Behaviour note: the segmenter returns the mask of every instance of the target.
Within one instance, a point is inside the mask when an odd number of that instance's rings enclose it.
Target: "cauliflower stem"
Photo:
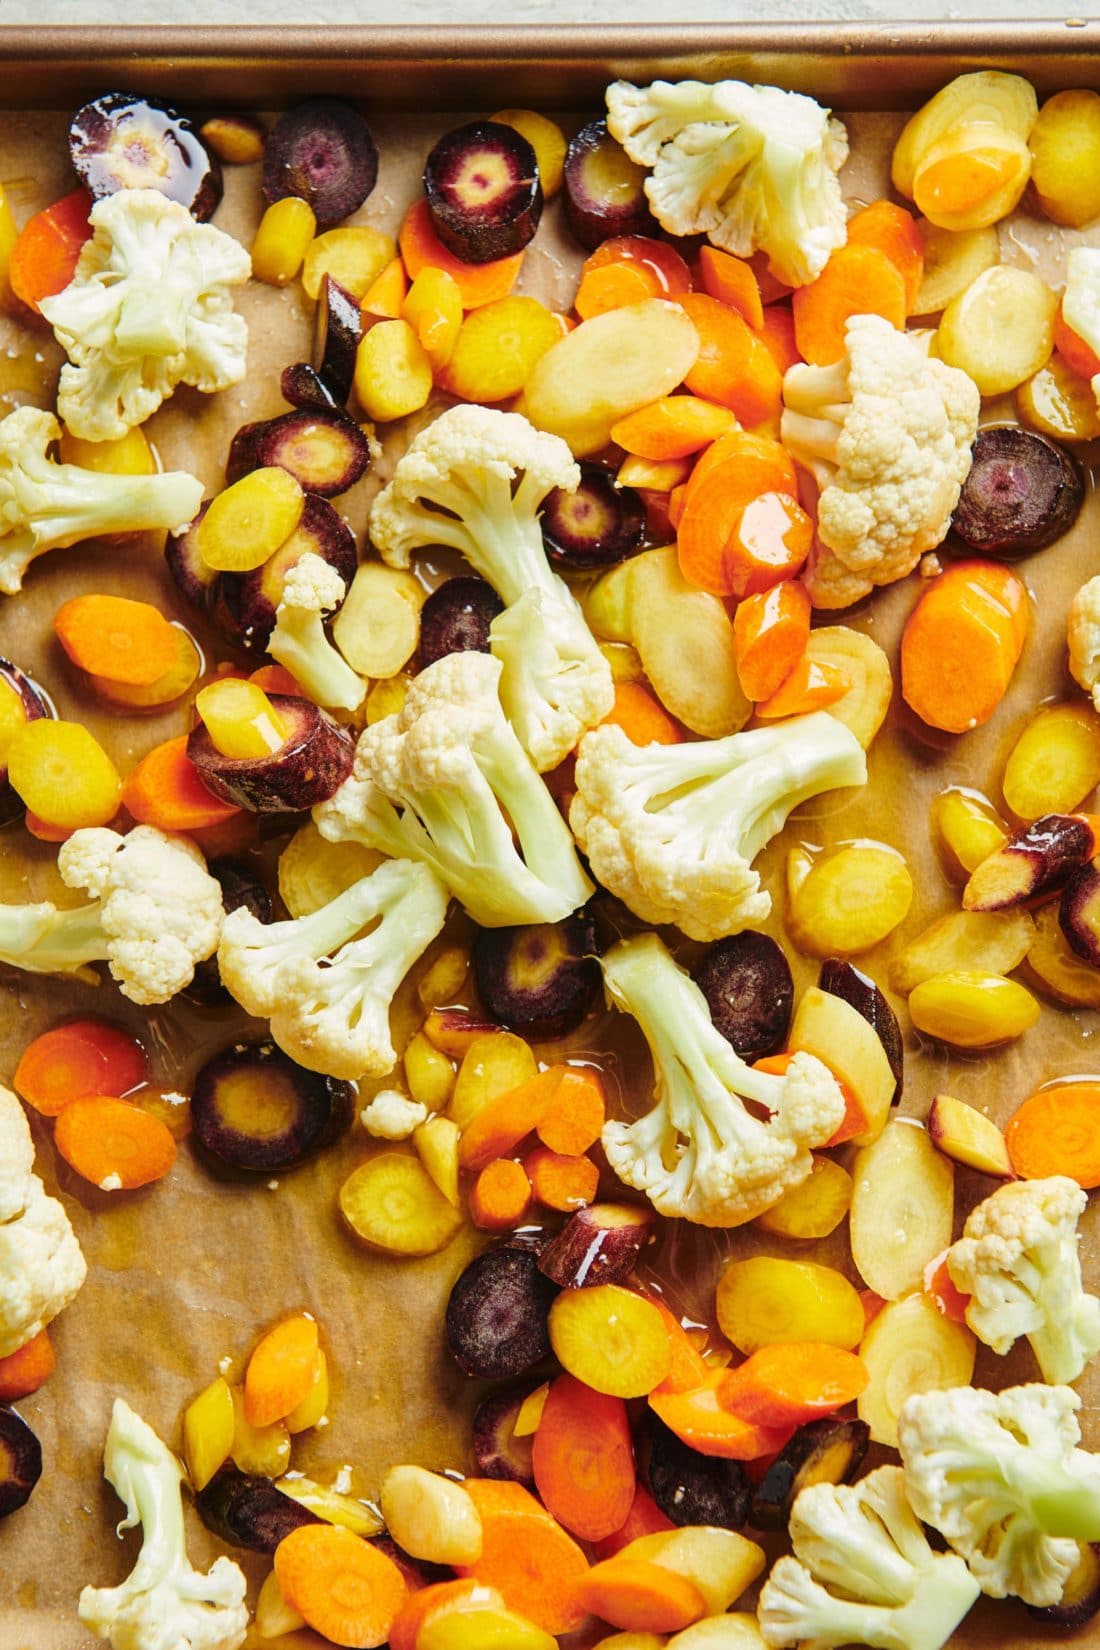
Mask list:
[[[69,1304],[81,1288],[86,1275],[85,1260],[62,1203],[47,1194],[40,1178],[33,1173],[34,1147],[25,1112],[14,1093],[0,1085],[0,1359],[10,1356],[38,1334]]]
[[[145,476],[112,475],[54,461],[47,450],[60,436],[60,425],[50,413],[24,406],[0,420],[0,592],[11,595],[21,590],[23,577],[33,560],[48,551],[102,535],[161,529],[173,531],[187,525],[198,511],[202,498],[202,483],[184,471]]]
[[[226,917],[218,953],[219,972],[228,990],[249,1013],[269,1017],[274,1041],[299,1064],[334,1077],[354,1080],[391,1071],[396,1060],[389,1029],[390,1003],[409,969],[444,925],[448,903],[447,891],[426,866],[405,860],[387,861],[311,915],[265,925],[243,906]]]
[[[137,1560],[127,1580],[114,1588],[83,1587],[77,1607],[80,1619],[116,1650],[237,1650],[245,1638],[249,1616],[245,1601],[246,1581],[238,1565],[227,1557],[218,1557],[205,1576],[191,1567],[186,1552],[179,1464],[156,1434],[122,1399],[115,1399],[104,1454],[104,1473],[127,1508],[121,1528],[142,1527],[143,1543]]]
[[[608,1002],[637,1019],[653,1057],[657,1105],[636,1122],[610,1121],[602,1134],[608,1163],[625,1183],[647,1194],[659,1212],[715,1227],[733,1227],[752,1219],[809,1176],[813,1161],[810,1148],[827,1142],[844,1114],[844,1101],[834,1076],[812,1055],[797,1053],[783,1076],[760,1073],[743,1062],[713,1024],[703,994],[654,934],[643,934],[617,944],[601,959]]]
[[[497,660],[474,651],[445,656],[421,672],[412,683],[401,711],[368,727],[358,741],[353,772],[332,798],[314,808],[314,818],[322,836],[331,841],[353,840],[395,857],[412,858],[428,866],[482,927],[559,921],[585,902],[593,888],[581,869],[569,830],[502,712],[497,694],[502,668]]]
[[[771,1646],[803,1645],[818,1650],[847,1645],[867,1645],[879,1650],[941,1650],[979,1595],[978,1585],[958,1556],[933,1552],[907,1501],[901,1469],[885,1465],[851,1486],[822,1483],[804,1489],[796,1498],[789,1527],[795,1556],[779,1558],[761,1592],[758,1621],[764,1641]]]
[[[442,544],[458,550],[503,599],[506,609],[490,626],[491,651],[502,662],[500,700],[523,745],[541,772],[560,764],[585,730],[602,720],[615,702],[611,672],[570,589],[550,568],[543,547],[538,515],[545,496],[554,488],[576,489],[581,475],[564,440],[534,428],[524,417],[474,405],[451,407],[416,437],[397,465],[391,482],[375,499],[370,518],[370,536],[388,565],[407,568],[412,548]]]
[[[165,1002],[191,982],[196,963],[211,955],[217,946],[223,912],[220,886],[208,873],[200,851],[185,838],[167,836],[151,827],[139,825],[124,837],[106,828],[78,829],[60,848],[57,865],[64,883],[97,896],[95,903],[61,910],[50,902],[0,906],[0,962],[34,973],[73,974],[95,981],[87,965],[105,960],[124,995],[142,1006]]]
[[[354,711],[359,707],[368,686],[325,635],[323,615],[338,608],[345,595],[345,583],[331,565],[313,552],[306,552],[287,573],[276,612],[276,623],[267,644],[267,652],[288,670],[316,703],[324,707]]]
[[[825,790],[866,783],[866,755],[852,731],[823,711],[715,740],[638,746],[611,723],[584,736],[576,763],[576,793],[570,808],[570,825],[598,880],[646,922],[676,924],[690,937],[706,941],[730,934],[766,917],[772,905],[751,862],[782,826],[792,808]]]

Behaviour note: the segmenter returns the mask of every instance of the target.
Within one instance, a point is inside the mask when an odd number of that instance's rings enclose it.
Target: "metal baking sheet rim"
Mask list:
[[[879,24],[766,24],[562,27],[216,26],[203,30],[166,26],[39,27],[0,23],[0,65],[19,74],[5,78],[3,101],[9,108],[63,107],[113,81],[190,103],[228,102],[257,106],[329,91],[399,107],[448,108],[499,99],[499,75],[507,71],[508,100],[563,107],[590,103],[610,77],[737,77],[779,83],[849,108],[905,107],[932,93],[949,76],[967,69],[993,67],[1026,71],[1041,93],[1068,84],[1100,87],[1100,18],[1069,18],[1054,21]]]

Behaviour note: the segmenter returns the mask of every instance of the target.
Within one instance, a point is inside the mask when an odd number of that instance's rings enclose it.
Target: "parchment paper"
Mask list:
[[[83,1650],[92,1643],[74,1614],[81,1585],[117,1583],[131,1568],[137,1537],[114,1537],[121,1506],[101,1477],[101,1455],[112,1399],[121,1394],[176,1448],[182,1408],[230,1359],[233,1379],[260,1331],[282,1312],[308,1307],[320,1319],[333,1377],[329,1427],[295,1440],[294,1467],[326,1481],[347,1464],[355,1493],[373,1496],[385,1467],[402,1459],[468,1471],[468,1414],[478,1394],[441,1351],[441,1318],[449,1287],[481,1240],[467,1231],[437,1258],[395,1261],[365,1251],[342,1230],[334,1199],[344,1177],[371,1149],[358,1126],[324,1157],[268,1184],[214,1179],[183,1145],[169,1179],[140,1193],[110,1195],[86,1188],[54,1154],[49,1126],[32,1114],[39,1174],[63,1197],[90,1264],[87,1286],[51,1330],[59,1366],[44,1390],[17,1406],[42,1439],[46,1471],[27,1507],[0,1524],[0,1650]],[[897,703],[871,752],[868,788],[807,805],[767,852],[762,865],[776,906],[769,927],[783,940],[783,859],[789,846],[872,838],[892,843],[906,855],[917,891],[907,920],[887,943],[857,961],[882,983],[891,952],[958,901],[929,845],[929,802],[947,784],[975,785],[1000,803],[999,780],[1007,753],[1038,702],[1075,692],[1065,675],[1064,616],[1069,595],[1098,568],[1096,500],[1091,496],[1075,531],[1022,566],[1033,597],[1034,630],[1008,696],[988,727],[957,739],[929,734]],[[49,632],[59,602],[80,591],[107,590],[175,603],[154,541],[132,547],[87,546],[38,561],[20,598],[0,602],[0,650],[49,687],[61,714],[86,720],[126,772],[146,749],[184,728],[181,712],[142,719],[103,715],[81,690]],[[164,466],[191,469],[211,492],[222,484],[227,443],[240,423],[285,410],[277,385],[281,366],[309,355],[310,306],[296,285],[282,292],[254,285],[238,301],[250,324],[249,376],[240,387],[210,399],[182,389],[148,426]],[[127,1004],[109,982],[96,989],[10,974],[0,984],[0,1079],[8,1081],[25,1042],[67,1012],[98,1012],[135,1029],[148,1043],[157,1083],[184,1087],[203,1060],[250,1028],[235,1011],[196,1010],[181,1002],[146,1013]],[[951,1092],[1002,1122],[1040,1081],[1093,1071],[1097,1014],[1045,1004],[1041,1023],[1006,1050],[969,1056],[924,1043],[908,1026],[905,1112],[923,1117],[936,1090]],[[727,1255],[792,1251],[851,1269],[845,1226],[826,1243],[788,1247],[750,1229],[718,1235],[675,1223],[651,1255],[675,1305],[704,1321],[712,1312],[715,1275]],[[71,187],[63,115],[0,116],[0,176],[25,216]],[[371,117],[382,157],[378,186],[357,219],[395,232],[442,120]],[[60,357],[49,336],[0,319],[0,412],[27,400],[50,406]],[[0,900],[57,897],[54,851],[14,826],[0,833]],[[552,205],[526,262],[519,286],[567,309],[578,262]],[[857,115],[848,121],[855,157],[844,174],[847,195],[861,203],[884,193],[894,117]],[[1004,261],[1037,268],[1060,287],[1064,234],[1023,214],[1001,228]],[[645,1099],[645,1062],[628,1025],[601,1019],[573,1040],[588,1050],[609,1049],[608,1064],[636,1108]],[[953,1642],[1023,1648],[1049,1642],[1018,1604],[979,1606]],[[899,630],[919,591],[916,578],[877,596],[852,619],[895,656]],[[260,208],[257,169],[230,169],[218,223],[250,245]],[[387,457],[339,505],[361,535],[369,498],[405,440],[399,429],[387,437]],[[1002,1361],[980,1352],[977,1379],[993,1386],[1036,1377],[1028,1352]],[[958,1223],[993,1183],[962,1169],[957,1176]],[[188,1510],[190,1552],[203,1567],[222,1549]],[[1096,1376],[1082,1381],[1086,1438],[1100,1448]],[[1100,1287],[1093,1208],[1084,1253],[1093,1288]],[[816,978],[816,967],[787,946],[800,990]],[[180,611],[216,662],[227,648]],[[415,1022],[410,989],[399,1006],[398,1027],[407,1038]],[[234,1553],[256,1583],[268,1561]],[[988,405],[988,421],[1012,415],[1009,406]]]

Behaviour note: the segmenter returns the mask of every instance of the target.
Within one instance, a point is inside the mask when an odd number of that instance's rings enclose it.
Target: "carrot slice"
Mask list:
[[[788,579],[766,591],[748,596],[738,604],[734,617],[734,656],[740,682],[747,698],[754,702],[769,699],[779,688],[804,654],[810,631],[811,603],[804,586]]]
[[[644,1486],[638,1482],[626,1520],[620,1528],[594,1544],[595,1557],[601,1561],[613,1557],[631,1542],[646,1535],[663,1533],[676,1528],[671,1520],[663,1513]]]
[[[772,355],[781,373],[785,373],[791,366],[802,362],[802,357],[795,339],[794,317],[791,309],[785,305],[773,305],[765,308],[763,323],[760,333],[761,339]]]
[[[1100,358],[1087,342],[1065,322],[1060,301],[1056,315],[1054,326],[1054,347],[1073,372],[1087,381],[1100,372]]]
[[[71,1101],[104,1094],[122,1097],[148,1080],[148,1062],[142,1046],[123,1030],[97,1019],[80,1019],[57,1026],[34,1039],[23,1052],[12,1080],[17,1093],[40,1114],[53,1118]]]
[[[668,242],[641,235],[613,236],[604,241],[588,256],[582,267],[582,275],[611,263],[640,265],[652,278],[657,296],[673,296],[690,291],[692,287],[691,273],[685,260]]]
[[[73,663],[90,674],[111,682],[134,686],[150,686],[168,673],[177,658],[177,632],[153,604],[116,596],[93,594],[75,597],[63,603],[54,616],[54,629],[64,650]]]
[[[528,1210],[532,1196],[532,1184],[523,1165],[513,1160],[501,1157],[488,1164],[480,1172],[471,1190],[469,1206],[472,1222],[482,1230],[500,1232],[511,1230],[520,1224]]]
[[[691,1579],[651,1561],[616,1556],[593,1566],[579,1584],[577,1594],[583,1608],[615,1627],[628,1632],[647,1633],[675,1633],[701,1619],[708,1610],[703,1596]]]
[[[284,1598],[305,1620],[307,1624],[335,1644],[373,1650],[386,1643],[391,1625],[409,1595],[406,1582],[397,1566],[385,1553],[348,1529],[325,1523],[312,1523],[293,1530],[279,1543],[274,1556],[275,1573]]]
[[[681,742],[682,736],[679,724],[669,714],[649,688],[638,682],[617,682],[615,686],[615,699],[612,709],[603,720],[621,727],[631,741],[637,745],[653,743],[670,744]]]
[[[725,1368],[711,1371],[696,1387],[676,1393],[667,1393],[659,1388],[650,1393],[647,1401],[656,1414],[682,1441],[703,1454],[727,1459],[748,1460],[780,1450],[790,1437],[791,1428],[777,1428],[749,1422],[733,1414],[719,1399],[721,1384],[729,1373]]]
[[[284,695],[292,697],[307,697],[301,685],[288,669],[279,664],[267,664],[252,672],[248,679],[268,694]]]
[[[582,320],[658,296],[663,296],[664,290],[657,276],[640,263],[608,263],[583,272],[574,300],[574,308]]]
[[[829,1147],[834,1147],[867,1131],[869,1123],[859,1099],[848,1085],[833,1072],[845,1104],[845,1112],[840,1124],[834,1134],[825,1144]],[[753,1063],[752,1069],[774,1075],[785,1075],[794,1056],[790,1051],[779,1054],[765,1057]]]
[[[959,563],[932,581],[909,616],[903,631],[900,654],[903,698],[928,726],[959,734],[987,722],[1003,698],[1020,657],[1027,621],[1027,593],[1017,576],[997,564]]]
[[[584,1608],[577,1599],[577,1586],[589,1567],[581,1549],[541,1504],[518,1483],[483,1479],[465,1479],[464,1487],[473,1499],[482,1522],[483,1541],[481,1558],[473,1565],[461,1567],[458,1573],[474,1578],[498,1589],[509,1607],[526,1616],[545,1631],[558,1635],[572,1631],[583,1620]]]
[[[969,1295],[959,1290],[952,1280],[947,1265],[947,1250],[931,1260],[924,1269],[922,1280],[922,1289],[942,1315],[955,1322],[966,1323],[966,1311],[971,1299]]]
[[[1015,1173],[1028,1180],[1066,1174],[1088,1191],[1100,1185],[1100,1084],[1084,1082],[1064,1083],[1037,1092],[1024,1101],[1005,1127],[1005,1139]]]
[[[734,416],[729,409],[692,395],[672,395],[661,398],[620,419],[611,429],[611,439],[629,453],[657,462],[685,458],[699,451],[735,426]]]
[[[647,1293],[646,1298],[658,1308],[664,1321],[670,1344],[671,1360],[668,1373],[654,1391],[659,1394],[675,1394],[688,1391],[699,1386],[707,1380],[710,1371],[701,1353],[678,1318],[660,1297]]]
[[[691,478],[677,532],[679,565],[685,580],[716,595],[733,594],[726,563],[726,550],[747,505],[766,491],[797,497],[797,481],[792,460],[778,441],[746,431],[735,431],[721,438],[702,456]],[[721,447],[721,458],[710,458]],[[700,467],[707,466],[698,480]]]
[[[563,1527],[582,1540],[598,1541],[622,1528],[633,1504],[636,1482],[630,1428],[624,1400],[595,1391],[568,1373],[552,1381],[533,1442],[532,1458],[535,1483],[544,1505]]]
[[[146,755],[125,781],[122,794],[122,803],[134,819],[166,831],[192,831],[218,825],[239,815],[241,811],[236,805],[219,799],[206,787],[197,769],[187,756],[187,736],[183,735],[158,745]]]
[[[477,1173],[495,1159],[505,1156],[536,1129],[542,1117],[553,1102],[558,1087],[569,1067],[553,1066],[483,1106],[463,1131],[459,1146],[459,1165],[463,1168]]]
[[[545,1207],[565,1212],[573,1212],[593,1202],[598,1188],[599,1171],[595,1163],[587,1156],[562,1154],[540,1145],[524,1158],[523,1167],[536,1200]]]
[[[829,1414],[857,1398],[867,1385],[870,1375],[860,1358],[849,1351],[823,1343],[801,1342],[770,1345],[760,1348],[736,1369],[728,1370],[718,1388],[720,1403],[739,1417],[757,1425],[776,1428],[794,1427]]]
[[[541,1142],[553,1152],[568,1156],[578,1156],[589,1150],[600,1139],[606,1116],[606,1104],[603,1085],[598,1072],[593,1067],[565,1067],[550,1104],[536,1125],[536,1132]]]
[[[699,253],[699,270],[705,292],[738,312],[753,330],[759,332],[764,325],[764,307],[761,297],[759,283],[751,266],[745,261],[715,247],[704,245]]]
[[[770,352],[739,312],[705,293],[686,293],[677,299],[694,323],[700,339],[700,353],[684,381],[687,390],[730,408],[741,422],[750,426],[779,415],[782,403],[782,377]]]
[[[47,1331],[43,1329],[17,1350],[0,1359],[0,1402],[6,1403],[28,1396],[39,1389],[49,1378],[55,1367],[55,1356]]]
[[[168,1173],[176,1158],[176,1142],[164,1122],[127,1101],[111,1097],[97,1096],[70,1101],[57,1116],[54,1141],[60,1154],[80,1176],[104,1190],[131,1190],[156,1181]]]
[[[464,1579],[437,1583],[419,1589],[409,1595],[392,1622],[389,1634],[389,1650],[416,1650],[417,1637],[427,1618],[437,1611],[456,1606],[475,1608],[500,1607],[502,1600],[496,1591],[472,1579]]]
[[[846,352],[845,331],[848,320],[859,313],[880,315],[898,329],[904,328],[906,316],[906,281],[896,265],[876,245],[845,245],[833,253],[818,278],[795,292],[792,301],[796,343],[804,359],[815,365],[828,365],[841,360]]]
[[[765,592],[781,582],[795,577],[808,557],[814,538],[814,522],[789,493],[769,491],[747,503],[727,544],[724,557],[724,572],[734,595],[740,598]]]
[[[360,309],[370,315],[388,319],[400,319],[408,288],[408,280],[402,259],[396,256],[383,269],[368,289],[361,302]]]
[[[924,272],[924,241],[915,218],[907,210],[888,200],[882,199],[872,203],[851,217],[847,225],[847,244],[873,247],[885,254],[902,275],[905,287],[907,315],[915,311]]]
[[[410,207],[399,232],[399,245],[408,276],[413,280],[426,266],[441,269],[452,276],[459,288],[464,309],[476,308],[506,296],[511,292],[523,261],[523,252],[482,264],[467,264],[446,249],[435,234],[427,201],[421,198]]]
[[[43,819],[28,808],[24,815],[24,825],[30,835],[41,841],[58,843],[67,841],[77,827],[68,827],[55,825]]]
[[[80,187],[31,217],[21,231],[12,250],[8,276],[14,295],[37,314],[41,299],[58,293],[72,281],[83,245],[93,234],[88,221],[93,201],[87,190]]]
[[[264,1427],[282,1420],[301,1404],[315,1383],[317,1354],[319,1345],[317,1323],[311,1316],[300,1314],[282,1320],[266,1332],[254,1349],[246,1369],[244,1385],[244,1405],[246,1418],[253,1427]]]
[[[764,720],[807,714],[833,704],[849,691],[851,679],[843,669],[826,661],[813,660],[804,654],[771,697],[754,705],[755,715]]]

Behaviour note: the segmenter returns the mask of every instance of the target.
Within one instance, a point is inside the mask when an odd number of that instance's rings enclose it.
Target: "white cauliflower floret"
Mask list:
[[[817,1650],[846,1645],[866,1645],[881,1650],[941,1650],[978,1597],[979,1587],[960,1557],[933,1552],[906,1499],[902,1470],[884,1465],[853,1485],[814,1484],[797,1494],[789,1529],[795,1556],[780,1557],[761,1591],[758,1614],[761,1633],[768,1646],[805,1645]]]
[[[1066,326],[1089,346],[1095,355],[1100,356],[1100,248],[1082,246],[1071,249],[1067,259],[1067,277],[1062,299],[1062,318]],[[1091,379],[1091,388],[1100,408],[1100,373]]]
[[[715,740],[638,747],[613,723],[592,731],[581,741],[576,764],[576,793],[570,808],[570,824],[597,880],[646,922],[676,924],[691,938],[711,941],[766,918],[772,903],[751,863],[783,825],[791,809],[824,790],[866,783],[866,755],[851,730],[823,711]]]
[[[814,475],[819,487],[817,542],[804,578],[815,607],[840,608],[910,573],[924,552],[942,543],[970,467],[980,405],[979,390],[965,373],[927,355],[918,343],[877,315],[858,315],[846,323],[847,356],[832,366],[793,365],[784,376],[781,439],[795,460]]]
[[[28,1183],[33,1171],[34,1145],[23,1108],[11,1091],[0,1085],[0,1224],[20,1215],[26,1206]]]
[[[946,1263],[953,1284],[970,1297],[965,1320],[978,1338],[999,1354],[1006,1354],[1021,1335],[1029,1340],[1046,1383],[1073,1383],[1100,1349],[1100,1299],[1083,1290],[1076,1221],[1087,1205],[1087,1193],[1066,1175],[1042,1179],[1007,1183],[975,1207],[967,1218],[962,1237],[947,1250]]]
[[[409,857],[428,865],[482,927],[559,921],[587,901],[593,887],[581,868],[569,830],[502,711],[497,695],[502,666],[495,658],[476,652],[459,652],[437,660],[413,679],[401,711],[368,727],[359,738],[352,773],[331,798],[313,809],[320,835],[331,841],[357,841],[391,855]]]
[[[101,930],[101,943],[94,956],[106,961],[124,996],[143,1006],[165,1002],[191,982],[196,964],[217,949],[224,912],[220,885],[208,872],[200,850],[186,838],[166,835],[153,827],[139,825],[124,836],[107,828],[78,829],[59,849],[58,868],[65,884],[95,896],[100,905],[56,913],[62,931],[70,922],[79,927],[82,919]],[[17,966],[28,967],[26,959],[15,959]],[[0,933],[3,927],[3,911],[0,907]]]
[[[726,80],[715,83],[658,81],[644,89],[619,80],[607,88],[608,128],[636,163],[652,169],[644,189],[658,222],[673,235],[707,234],[713,243],[743,258],[760,249],[768,255],[770,269],[781,281],[797,287],[813,280],[846,237],[846,213],[837,174],[848,156],[846,128],[810,97],[773,87]]]
[[[0,420],[0,593],[18,593],[28,567],[39,555],[102,535],[162,529],[175,531],[189,524],[202,501],[202,483],[185,471],[139,476],[100,473],[72,464],[60,464],[50,457],[48,448],[60,438],[60,425],[50,412],[23,406]]]
[[[756,1071],[743,1062],[713,1024],[702,992],[652,933],[618,943],[601,960],[608,1001],[637,1020],[649,1046],[654,1066],[656,1106],[635,1122],[607,1122],[601,1136],[609,1164],[623,1182],[645,1193],[659,1212],[709,1226],[732,1227],[751,1220],[812,1173],[811,1148],[824,1144],[835,1132],[844,1114],[844,1100],[835,1078],[815,1056],[797,1052],[782,1077]]]
[[[306,552],[286,575],[276,613],[276,623],[267,644],[267,652],[290,672],[308,695],[320,706],[352,711],[358,708],[368,687],[325,634],[323,616],[339,607],[345,596],[345,585],[337,570],[316,553]]]
[[[1035,1383],[993,1393],[968,1386],[919,1394],[905,1401],[898,1420],[898,1444],[905,1472],[906,1492],[917,1517],[936,1529],[965,1560],[984,1593],[997,1599],[1011,1594],[1036,1607],[1059,1603],[1065,1583],[1078,1559],[1078,1542],[1100,1540],[1100,1460],[1076,1447],[1080,1436],[1076,1413],[1081,1401],[1071,1388]]]
[[[397,1141],[408,1139],[429,1116],[426,1106],[409,1098],[397,1090],[384,1090],[375,1094],[360,1114],[360,1122],[368,1134],[375,1138]]]
[[[252,269],[249,254],[236,240],[210,224],[197,223],[185,207],[153,189],[122,189],[95,202],[90,215],[93,237],[83,246],[72,281],[58,294],[42,299],[39,306],[69,358],[59,377],[58,413],[76,436],[93,441],[120,438],[150,417],[180,382],[210,393],[240,382],[246,374],[247,324],[233,311],[230,287],[247,282]]]
[[[551,569],[544,551],[538,516],[545,497],[553,489],[575,490],[581,474],[564,440],[534,428],[524,417],[471,404],[450,408],[420,433],[399,461],[389,484],[375,498],[370,517],[370,537],[389,566],[407,567],[413,548],[444,544],[460,551],[478,574],[494,586],[506,606],[490,627],[491,652],[501,661],[500,700],[523,745],[541,772],[559,765],[586,729],[596,725],[613,708],[614,690],[610,669],[571,591]]]
[[[1069,606],[1067,617],[1067,635],[1070,674],[1084,691],[1091,694],[1094,706],[1100,711],[1100,574],[1090,579],[1076,592]]]
[[[304,1067],[346,1080],[388,1073],[397,1061],[388,1026],[392,999],[409,969],[444,925],[448,903],[447,890],[426,866],[405,860],[387,861],[310,915],[265,925],[243,906],[226,916],[218,956],[219,972],[226,987],[250,1014],[269,1017],[274,1041]]]
[[[104,1473],[127,1508],[120,1530],[142,1525],[143,1545],[132,1572],[119,1586],[107,1588],[83,1587],[78,1604],[79,1618],[115,1650],[238,1650],[246,1635],[250,1613],[245,1602],[246,1580],[238,1565],[225,1556],[218,1557],[205,1575],[192,1568],[186,1552],[179,1463],[150,1427],[122,1400],[115,1398],[104,1454]]]
[[[85,1260],[62,1203],[46,1193],[42,1181],[32,1172],[33,1142],[21,1103],[12,1092],[0,1085],[0,1318],[0,1359],[12,1354],[46,1327],[75,1297],[87,1276]]]
[[[196,963],[211,955],[217,946],[223,912],[219,883],[208,874],[201,852],[186,838],[165,835],[152,827],[138,826],[124,837],[106,827],[77,830],[60,848],[57,866],[66,885],[97,895],[97,903],[59,910],[52,902],[0,906],[0,961],[28,972],[72,975],[97,983],[87,965],[106,960],[124,995],[143,1006],[166,1001],[191,981]]]

